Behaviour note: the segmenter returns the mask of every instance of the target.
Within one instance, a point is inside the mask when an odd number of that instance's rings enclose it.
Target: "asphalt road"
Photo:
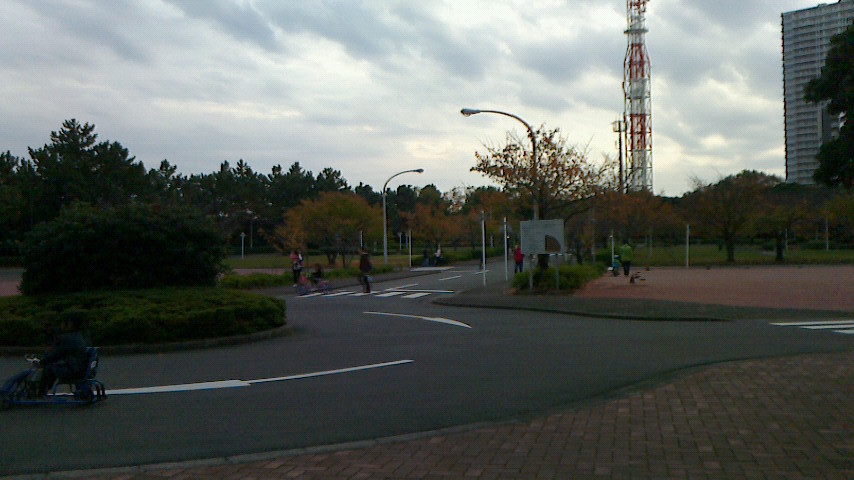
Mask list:
[[[18,408],[0,412],[0,475],[95,468],[207,458],[339,443],[405,434],[543,412],[562,405],[608,394],[616,389],[684,368],[718,361],[850,348],[851,335],[772,326],[766,321],[701,322],[647,322],[582,318],[555,314],[437,306],[431,299],[480,284],[482,277],[466,267],[375,285],[375,290],[392,295],[353,296],[349,295],[288,298],[288,321],[297,331],[292,336],[232,347],[149,355],[105,356],[98,376],[112,390],[158,386],[185,385],[174,392],[111,395],[106,402],[89,408]],[[0,358],[0,378],[8,377],[26,365],[21,359]],[[200,382],[219,382],[240,379],[229,389],[220,383],[195,391]],[[503,268],[490,273],[490,283],[503,279]]]

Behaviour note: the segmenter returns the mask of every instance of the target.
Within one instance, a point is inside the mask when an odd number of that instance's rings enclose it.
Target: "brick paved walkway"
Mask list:
[[[650,299],[736,306],[753,307],[854,311],[854,265],[837,265],[833,266],[778,266],[697,268],[657,267],[648,271],[638,270],[644,280],[631,285],[626,277],[607,275],[590,283],[575,295],[580,298],[605,298]]]
[[[663,478],[729,479],[733,478],[828,479],[854,479],[854,352],[728,363],[690,372],[649,388],[626,392],[612,399],[595,401],[544,417],[410,440],[380,442],[367,447],[315,453],[275,454],[265,460],[212,465],[130,470],[100,477],[104,479],[279,479],[302,478],[331,479],[409,479],[470,478],[474,479]]]

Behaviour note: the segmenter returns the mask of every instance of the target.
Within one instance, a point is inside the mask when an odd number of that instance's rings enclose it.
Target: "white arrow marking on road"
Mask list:
[[[394,316],[408,318],[414,318],[434,322],[446,324],[471,329],[471,326],[461,322],[453,320],[443,318],[439,317],[430,317],[406,314],[402,314],[385,312],[378,312],[368,311],[362,313],[366,314],[388,316]]]
[[[388,362],[354,367],[303,374],[281,377],[252,380],[247,381],[246,383],[251,384],[284,381],[293,380],[338,374],[339,374],[371,369],[400,365],[415,362],[412,360],[400,360],[398,361]]]
[[[339,374],[406,364],[414,362],[413,360],[401,360],[397,361],[374,364],[295,375],[251,380],[229,380],[160,386],[107,390],[107,395],[120,395],[143,394],[175,392],[243,387],[247,387],[257,383],[264,383],[294,380]]]
[[[183,384],[161,386],[108,390],[107,395],[146,394],[201,390],[228,388],[243,387],[249,386],[249,383],[241,380],[227,380],[223,381],[218,381]]]

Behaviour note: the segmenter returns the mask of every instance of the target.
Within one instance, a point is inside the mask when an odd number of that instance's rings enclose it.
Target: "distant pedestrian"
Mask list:
[[[371,278],[370,274],[373,269],[370,259],[369,253],[363,248],[360,251],[359,272],[360,270],[360,282],[363,286],[363,293],[371,293]]]
[[[422,267],[426,267],[430,266],[430,256],[429,249],[426,245],[423,251],[423,262]]]
[[[300,249],[293,249],[290,255],[290,259],[292,263],[292,270],[293,280],[294,286],[297,286],[302,272],[303,266],[303,259]]]
[[[514,273],[523,272],[524,255],[520,246],[516,244],[514,251],[514,258],[515,264]]]
[[[435,254],[435,261],[434,265],[438,267],[442,259],[442,250],[440,245],[438,245]]]
[[[627,241],[620,248],[620,260],[622,264],[624,273],[625,276],[629,276],[630,273],[631,263],[633,259],[633,250]]]

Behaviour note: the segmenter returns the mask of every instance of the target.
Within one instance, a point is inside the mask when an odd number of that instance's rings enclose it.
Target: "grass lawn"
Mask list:
[[[291,269],[290,257],[279,254],[254,254],[243,257],[239,255],[226,257],[224,264],[231,269],[264,269],[283,268],[287,270]],[[389,265],[398,268],[409,268],[409,254],[400,255],[389,252]],[[314,263],[320,263],[325,271],[330,269],[326,255],[304,257],[304,263],[306,270],[311,270]],[[350,268],[358,268],[359,256],[347,256],[347,263]],[[383,264],[383,255],[371,255],[371,261],[375,268]],[[413,254],[412,261],[412,267],[420,266],[423,259],[422,255]],[[334,269],[342,269],[340,256],[336,261]]]
[[[829,264],[854,263],[854,250],[816,250],[793,247],[784,252],[784,264]],[[684,266],[686,259],[686,249],[684,245],[664,247],[655,246],[651,249],[643,245],[636,246],[634,250],[634,263],[638,265],[661,266]],[[774,251],[762,250],[759,246],[737,245],[735,251],[735,265],[772,265],[777,264]],[[690,245],[690,265],[726,265],[726,250],[712,244]]]

